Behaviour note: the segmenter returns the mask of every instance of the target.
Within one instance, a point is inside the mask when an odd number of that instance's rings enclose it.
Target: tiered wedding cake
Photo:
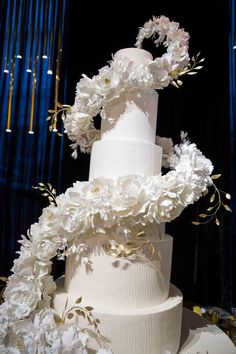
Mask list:
[[[153,247],[153,252],[143,249],[132,255],[130,259],[119,259],[99,248],[99,242],[96,234],[88,241],[94,250],[90,258],[92,262],[91,269],[81,262],[76,260],[76,255],[69,256],[66,263],[65,285],[64,290],[59,291],[54,298],[54,305],[57,312],[62,314],[66,301],[72,307],[78,297],[82,296],[83,305],[92,304],[96,316],[101,321],[100,328],[102,334],[111,342],[110,346],[115,354],[154,354],[177,353],[180,337],[182,309],[182,297],[179,290],[170,284],[170,278],[172,247],[172,237],[163,234],[158,226],[153,224],[148,227],[144,228]],[[115,126],[104,121],[101,128],[101,140],[94,143],[91,156],[90,173],[90,180],[99,177],[118,178],[125,175],[143,174],[148,176],[160,174],[161,170],[162,150],[160,146],[155,145],[158,94],[153,89],[142,89],[125,93],[110,112],[112,118],[117,120]],[[132,48],[119,51],[115,56],[115,61],[118,56],[127,58],[136,65],[145,64],[147,59],[152,59],[149,53],[140,49]],[[105,237],[111,240],[118,238],[108,231]],[[134,227],[133,233],[141,232],[143,228],[138,229]],[[130,235],[130,239],[135,239],[135,235]]]
[[[46,185],[39,183],[39,189],[49,197],[50,205],[44,209],[38,221],[30,227],[26,236],[22,236],[19,257],[15,261],[4,294],[5,302],[0,305],[0,352],[5,354],[18,352],[34,354],[41,353],[111,354],[111,348],[115,354],[174,354],[178,352],[181,324],[182,296],[179,290],[170,284],[172,248],[172,238],[164,233],[164,224],[178,217],[184,208],[198,200],[213,182],[210,176],[213,168],[211,163],[182,132],[180,145],[172,146],[171,139],[158,138],[157,142],[162,146],[155,145],[158,94],[154,91],[172,84],[178,87],[183,83],[180,79],[183,74],[194,73],[201,67],[197,58],[190,63],[188,52],[188,34],[163,15],[149,21],[140,29],[136,45],[140,48],[144,38],[159,36],[155,41],[157,46],[162,43],[167,49],[163,56],[155,59],[145,50],[132,48],[119,51],[108,65],[99,70],[99,74],[91,79],[84,75],[78,84],[74,107],[63,106],[68,113],[64,121],[67,134],[72,141],[73,154],[76,158],[78,146],[84,153],[92,150],[89,181],[76,183],[64,193],[55,198],[55,192],[50,183]],[[66,260],[66,274],[57,283],[57,287],[51,274],[52,262],[55,257]],[[102,117],[101,133],[95,128],[93,119],[99,112]],[[163,176],[161,169],[162,163],[171,170]]]

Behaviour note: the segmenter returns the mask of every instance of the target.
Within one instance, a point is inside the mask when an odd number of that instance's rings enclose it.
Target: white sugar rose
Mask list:
[[[18,279],[11,278],[5,291],[5,297],[8,302],[9,306],[14,313],[17,318],[22,318],[27,316],[36,308],[37,304],[41,297],[41,291],[38,282],[34,279],[30,280]]]
[[[33,252],[36,258],[41,260],[43,261],[47,261],[54,257],[56,255],[57,251],[57,244],[54,239],[52,239],[44,237],[43,239],[43,237],[32,244]]]

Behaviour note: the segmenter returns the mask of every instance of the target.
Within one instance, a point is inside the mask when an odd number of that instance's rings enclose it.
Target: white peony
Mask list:
[[[54,257],[57,253],[57,243],[52,239],[48,237],[43,237],[34,242],[32,246],[33,252],[36,258],[42,261],[47,261]]]
[[[11,277],[9,281],[8,285],[5,291],[5,297],[12,311],[16,317],[20,319],[29,315],[36,307],[38,302],[41,298],[41,292],[38,281],[35,279],[30,280],[30,279],[19,278]]]
[[[152,62],[149,65],[149,69],[151,73],[153,76],[153,82],[154,80],[153,88],[156,89],[161,89],[168,86],[170,84],[171,80],[171,76],[169,76],[169,74],[172,70],[171,65],[167,59],[167,57],[162,58],[164,59],[157,58]]]

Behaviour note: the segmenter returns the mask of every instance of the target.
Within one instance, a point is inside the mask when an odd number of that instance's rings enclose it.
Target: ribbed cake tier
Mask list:
[[[116,258],[107,254],[102,250],[93,253],[90,257],[92,264],[91,269],[81,262],[76,261],[75,256],[68,256],[66,264],[65,283],[65,290],[69,295],[71,300],[75,300],[81,295],[84,302],[98,308],[131,310],[151,307],[162,303],[167,299],[169,292],[172,250],[172,236],[166,235],[160,239],[152,242],[155,249],[154,255],[143,254],[137,259],[129,260]]]
[[[160,146],[144,142],[119,140],[115,141],[101,140],[94,143],[92,151],[90,167],[89,180],[93,180],[95,178],[104,176],[108,178],[116,178],[120,176],[135,174],[155,175],[161,173],[161,168],[162,150]]]
[[[169,296],[166,301],[161,304],[147,308],[143,308],[134,310],[126,310],[113,308],[108,310],[106,308],[102,309],[94,308],[93,315],[101,321],[99,328],[102,334],[107,340],[111,348],[115,354],[176,354],[178,350],[180,341],[182,313],[182,293],[171,284]],[[68,308],[73,307],[73,299],[60,289],[60,284],[54,299],[54,307],[60,316],[68,299]],[[92,354],[97,347],[96,341],[92,341],[88,344],[90,349],[87,353]],[[74,354],[80,353],[75,350]],[[86,327],[86,322],[82,324]]]

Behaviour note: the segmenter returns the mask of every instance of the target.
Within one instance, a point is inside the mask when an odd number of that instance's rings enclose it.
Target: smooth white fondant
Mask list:
[[[134,309],[140,309],[155,306],[165,301],[168,297],[171,266],[172,246],[172,236],[166,235],[159,240],[153,242],[156,251],[152,257],[144,255],[138,260],[132,260],[120,259],[107,255],[102,249],[99,253],[95,251],[90,257],[92,264],[92,270],[89,270],[87,266],[76,260],[74,255],[68,256],[66,265],[65,282],[65,291],[69,294],[71,299],[75,299],[82,295],[83,302],[93,304],[95,308],[116,309],[121,309],[129,312]]]
[[[161,172],[162,148],[159,146],[152,144],[135,141],[117,141],[101,140],[94,143],[91,156],[89,178],[90,181],[97,177],[116,178],[120,176],[135,174],[156,175]]]
[[[127,57],[129,60],[133,62],[137,65],[141,64],[145,64],[150,61],[153,60],[153,57],[151,53],[145,50],[138,48],[133,48],[125,48],[120,50],[116,52],[114,56],[114,60],[118,59],[122,59],[123,57]]]
[[[161,304],[151,307],[127,311],[122,309],[116,310],[114,306],[113,309],[98,309],[94,306],[93,315],[101,320],[99,327],[103,336],[107,339],[114,354],[162,354],[166,353],[171,354],[176,354],[178,350],[179,346],[181,328],[182,308],[182,295],[176,287],[171,286],[169,296],[167,300]],[[68,308],[73,307],[73,301],[72,297],[61,290],[59,286],[54,299],[54,309],[61,315],[68,298]],[[93,351],[98,345],[94,342],[90,342],[90,351],[87,353],[94,353]],[[75,350],[73,354],[78,354]],[[94,298],[97,296],[94,293]]]
[[[155,90],[147,89],[123,93],[120,98],[111,104],[111,109],[107,108],[106,112],[107,120],[102,119],[101,128],[101,139],[118,140],[141,141],[139,142],[155,143],[158,99],[158,94]],[[115,120],[114,124],[109,123],[109,119]]]

